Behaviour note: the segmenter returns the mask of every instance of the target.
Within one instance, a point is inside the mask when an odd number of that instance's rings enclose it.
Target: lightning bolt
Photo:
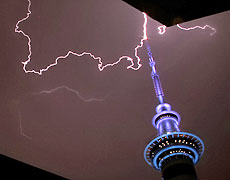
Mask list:
[[[166,26],[164,25],[162,25],[158,27],[159,32],[157,32],[161,35],[163,35],[166,31]]]
[[[143,39],[140,41],[143,42],[143,41],[148,39],[147,34],[147,14],[143,12],[142,14],[144,15],[144,19],[143,30]]]
[[[30,9],[31,7],[31,2],[32,1],[28,0],[28,4],[27,13],[26,17],[25,17],[17,22],[15,28],[15,32],[21,34],[25,37],[26,37],[28,41],[27,46],[28,44],[28,49],[29,53],[27,57],[27,60],[24,62],[22,62],[24,71],[26,72],[26,66],[31,60],[32,51],[31,44],[31,40],[29,36],[30,35],[28,35],[23,31],[19,29],[19,24],[25,21],[29,18],[31,13],[32,13]]]
[[[147,22],[147,15],[144,13],[143,12],[145,21],[143,27],[144,27],[144,31],[143,32],[145,33],[140,41],[139,45],[136,46],[134,50],[134,55],[137,61],[137,67],[134,67],[134,59],[128,56],[121,56],[116,62],[103,65],[102,58],[93,54],[89,52],[85,52],[79,53],[69,50],[65,55],[58,56],[53,63],[44,68],[41,69],[37,71],[33,69],[31,70],[27,70],[27,65],[31,62],[32,50],[31,39],[29,35],[19,28],[19,24],[25,21],[29,18],[32,13],[31,8],[31,0],[28,0],[28,4],[27,13],[26,17],[23,18],[19,20],[16,24],[15,28],[15,32],[21,34],[27,39],[28,43],[27,42],[29,53],[27,57],[27,60],[22,62],[23,66],[23,69],[25,73],[34,73],[40,75],[42,75],[42,73],[47,71],[52,67],[57,65],[59,60],[61,59],[65,59],[72,55],[80,57],[86,55],[87,55],[94,59],[98,61],[98,67],[99,71],[103,71],[105,68],[114,66],[115,65],[116,65],[124,59],[127,59],[125,60],[130,61],[130,65],[126,68],[128,69],[137,70],[142,66],[140,57],[138,55],[138,49],[142,47],[143,47],[143,41],[146,40],[147,40],[146,28]]]
[[[74,94],[83,101],[87,103],[87,102],[91,102],[96,101],[100,102],[104,101],[104,99],[90,98],[88,98],[88,99],[81,96],[79,92],[73,89],[66,86],[59,86],[61,87],[57,87],[51,90],[44,90],[38,93],[32,93],[35,95],[48,94],[53,93],[55,92],[63,89],[68,91]]]
[[[177,24],[177,27],[181,29],[182,30],[188,31],[196,29],[200,29],[205,30],[207,28],[211,29],[212,31],[210,34],[211,36],[216,33],[216,29],[210,26],[211,25],[206,25],[202,27],[203,26],[196,26],[187,28],[180,26],[182,25]]]
[[[207,28],[211,29],[212,31],[210,34],[211,36],[216,33],[216,29],[210,26],[211,25],[199,26],[198,25],[196,26],[186,28],[181,26],[182,25],[177,24],[177,27],[182,30],[187,31],[193,30],[196,29],[200,29],[205,30]],[[167,27],[164,25],[162,25],[158,27],[158,31],[159,29],[158,33],[161,35],[165,34],[166,30]]]

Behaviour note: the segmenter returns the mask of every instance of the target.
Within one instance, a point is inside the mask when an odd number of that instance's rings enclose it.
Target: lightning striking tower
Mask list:
[[[159,76],[156,71],[155,64],[148,41],[146,41],[146,46],[148,51],[149,61],[150,66],[152,69],[151,75],[153,80],[156,96],[159,102],[156,108],[156,113],[152,120],[153,126],[158,130],[159,136],[152,140],[146,147],[144,151],[144,159],[149,165],[162,172],[162,176],[164,180],[196,180],[197,178],[194,166],[200,159],[204,151],[204,143],[200,138],[193,134],[185,132],[181,132],[179,128],[180,119],[180,115],[176,112],[171,110],[171,104],[165,103],[163,90],[160,81]]]

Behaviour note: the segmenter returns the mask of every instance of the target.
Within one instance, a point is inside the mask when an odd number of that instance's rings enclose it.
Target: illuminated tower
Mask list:
[[[150,47],[147,41],[146,42],[149,57],[150,65],[152,69],[152,77],[156,95],[158,99],[159,103],[156,108],[156,115],[153,117],[152,122],[153,126],[158,130],[159,135],[149,143],[146,147],[144,151],[144,159],[149,165],[162,172],[162,176],[164,180],[196,180],[197,178],[194,166],[200,159],[204,151],[204,145],[201,139],[195,135],[190,133],[185,132],[181,132],[179,128],[180,119],[180,115],[176,112],[171,110],[171,106],[167,103],[164,102],[164,96],[159,77],[156,71],[155,66],[155,62],[152,56]]]

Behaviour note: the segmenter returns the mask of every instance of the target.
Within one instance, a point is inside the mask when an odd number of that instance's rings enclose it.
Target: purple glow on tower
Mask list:
[[[165,103],[160,103],[156,108],[156,115],[153,117],[152,122],[153,126],[158,130],[159,135],[166,134],[173,132],[179,132],[180,115],[176,112],[171,110],[171,106],[169,104]]]
[[[178,179],[178,177],[185,177],[185,179],[196,179],[196,173],[194,167],[201,157],[204,151],[204,144],[200,138],[190,133],[181,132],[179,128],[180,120],[180,115],[176,112],[171,110],[171,105],[165,103],[163,89],[161,85],[160,79],[157,73],[155,65],[155,61],[152,55],[150,46],[146,40],[146,46],[149,58],[149,64],[152,70],[151,77],[152,77],[156,96],[159,103],[156,108],[156,113],[152,119],[153,126],[157,129],[158,133],[158,137],[154,138],[146,147],[144,151],[144,159],[149,165],[162,172],[163,179]],[[166,26],[163,25],[158,27],[159,32],[158,33],[162,35],[166,32]],[[183,30],[190,30],[201,27],[199,26],[195,26],[197,27],[186,29],[179,26],[178,27]],[[178,168],[178,174],[183,176],[177,176],[177,173],[174,174],[175,168]]]

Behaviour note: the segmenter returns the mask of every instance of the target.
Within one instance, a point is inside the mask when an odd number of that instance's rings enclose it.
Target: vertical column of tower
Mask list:
[[[156,96],[157,97],[160,104],[164,103],[164,95],[163,91],[159,77],[159,76],[156,71],[155,64],[155,60],[153,58],[151,51],[151,49],[147,41],[146,40],[146,45],[148,52],[149,60],[149,64],[152,69],[151,75],[153,80],[154,87]]]
[[[161,104],[159,104],[156,108],[156,113],[152,120],[152,123],[154,127],[158,130],[159,135],[165,134],[173,132],[179,132],[180,130],[179,128],[180,118],[179,114],[176,112],[171,110],[171,106],[169,104],[165,103]]]
[[[174,111],[171,111],[171,107],[168,103],[164,103],[164,95],[162,86],[160,80],[159,76],[156,71],[155,65],[155,61],[152,55],[150,46],[149,45],[147,41],[146,40],[146,45],[148,53],[149,59],[149,64],[152,69],[151,76],[153,80],[154,87],[156,96],[159,102],[159,104],[156,108],[156,112],[157,114],[153,117],[153,121],[152,122],[154,127],[158,130],[160,136],[161,135],[167,133],[180,131],[178,125],[179,127],[180,118],[179,114]]]
[[[152,140],[146,147],[144,152],[144,156],[145,160],[149,165],[162,172],[162,176],[164,180],[175,180],[179,179],[188,180],[196,180],[197,178],[194,166],[200,159],[204,151],[204,146],[203,142],[200,138],[193,134],[185,132],[181,132],[179,128],[180,119],[180,115],[176,112],[171,110],[171,106],[167,103],[165,103],[163,90],[161,85],[159,76],[156,71],[155,64],[155,60],[153,59],[150,47],[146,40],[147,51],[148,49],[149,63],[152,69],[151,78],[152,76],[156,96],[159,102],[156,108],[156,113],[153,118],[152,121],[153,126],[157,129],[159,136]]]

